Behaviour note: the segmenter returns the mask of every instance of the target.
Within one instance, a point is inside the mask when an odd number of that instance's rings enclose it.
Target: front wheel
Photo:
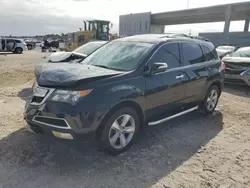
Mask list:
[[[17,47],[14,52],[14,53],[19,54],[21,54],[23,51],[23,49],[19,47]]]
[[[109,117],[105,122],[99,140],[101,148],[108,153],[112,155],[117,155],[127,150],[133,143],[139,131],[141,122],[139,117],[136,111],[132,108],[128,107],[124,107],[117,110],[112,114]]]
[[[212,85],[208,90],[204,100],[202,106],[206,114],[210,114],[213,113],[218,103],[219,95],[220,94],[219,91],[218,87],[214,85]]]

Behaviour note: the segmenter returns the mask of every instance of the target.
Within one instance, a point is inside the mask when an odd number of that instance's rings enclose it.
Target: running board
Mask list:
[[[157,121],[151,122],[150,121],[148,125],[152,126],[153,125],[158,125],[159,124],[175,118],[183,115],[196,110],[198,109],[198,106],[194,107],[185,111],[179,113],[165,118]]]

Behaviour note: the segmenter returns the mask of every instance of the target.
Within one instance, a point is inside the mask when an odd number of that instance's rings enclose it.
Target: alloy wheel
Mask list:
[[[212,89],[209,94],[207,98],[206,105],[206,107],[208,111],[212,111],[215,107],[217,103],[218,99],[218,94],[216,90],[214,89]]]
[[[134,135],[135,131],[135,122],[134,118],[131,115],[125,114],[123,115],[122,115],[115,120],[112,125],[109,132],[109,141],[112,147],[116,149],[121,149],[128,145],[132,139]]]

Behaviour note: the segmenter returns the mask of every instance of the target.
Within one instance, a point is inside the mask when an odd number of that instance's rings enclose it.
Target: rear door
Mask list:
[[[189,80],[187,84],[186,97],[185,103],[186,103],[185,107],[187,108],[191,108],[198,105],[202,99],[203,94],[205,85],[209,74],[208,61],[207,63],[206,57],[203,53],[202,49],[200,44],[189,42],[183,42],[182,44],[181,42],[182,57],[188,79]]]
[[[158,120],[169,116],[177,113],[181,110],[182,102],[185,96],[186,84],[187,75],[186,77],[185,69],[182,65],[180,58],[180,51],[178,43],[168,43],[161,46],[153,55],[149,61],[149,66],[157,62],[163,62],[168,64],[168,68],[165,72],[157,73],[149,76],[145,76],[146,86],[147,113],[147,117],[148,117],[150,121]]]

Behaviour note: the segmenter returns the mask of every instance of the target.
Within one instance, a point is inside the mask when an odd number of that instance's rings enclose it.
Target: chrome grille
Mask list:
[[[244,73],[244,70],[234,69],[226,68],[225,71],[226,75],[227,74],[240,75],[243,71]]]

